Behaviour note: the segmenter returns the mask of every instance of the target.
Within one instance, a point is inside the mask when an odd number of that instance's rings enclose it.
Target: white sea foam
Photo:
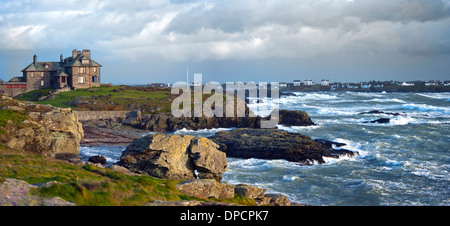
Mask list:
[[[234,129],[236,128],[217,128],[207,129],[193,130],[189,130],[185,128],[178,130],[173,134],[182,135],[188,135],[199,136],[203,136],[207,137],[212,136],[218,132],[223,131],[229,131]]]
[[[299,179],[299,177],[297,176],[288,175],[284,175],[283,178],[284,181],[293,181]]]
[[[423,93],[414,93],[417,95],[429,98],[436,99],[447,99],[447,102],[450,98],[450,93],[425,93],[427,94]]]
[[[448,107],[438,107],[425,104],[403,104],[401,107],[401,108],[409,110],[415,110],[423,112],[436,111],[441,112],[446,114],[450,113],[450,108]]]

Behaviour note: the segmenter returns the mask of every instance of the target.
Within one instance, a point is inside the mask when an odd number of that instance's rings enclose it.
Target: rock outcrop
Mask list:
[[[59,108],[48,105],[43,105],[26,103],[12,99],[6,99],[2,98],[2,111],[10,111],[14,112],[14,119],[7,121],[21,120],[10,124],[15,126],[6,125],[2,128],[6,131],[6,136],[2,136],[2,142],[8,147],[13,149],[34,152],[47,156],[62,159],[70,159],[78,156],[81,140],[84,135],[82,125],[78,120],[78,116],[69,108]]]
[[[215,198],[218,199],[230,199],[234,197],[234,193],[235,185],[224,183],[220,183],[215,180],[207,179],[201,179],[199,180],[194,180],[181,183],[176,187],[183,193],[195,197],[203,199]]]
[[[74,206],[75,204],[71,202],[68,202],[59,197],[45,198],[31,195],[30,190],[42,187],[51,186],[52,184],[58,182],[50,182],[42,184],[31,185],[24,181],[10,178],[5,178],[3,182],[0,182],[0,206]]]
[[[186,136],[159,134],[152,134],[133,141],[122,154],[118,165],[123,166],[133,172],[145,174],[156,177],[169,179],[192,180],[197,178],[221,180],[223,174],[228,168],[228,163],[225,154],[217,149],[219,146],[210,140],[202,137],[197,138],[193,136],[185,135]]]
[[[246,108],[246,117],[185,117],[175,118],[172,114],[168,113],[153,115],[144,115],[139,111],[134,111],[129,113],[122,123],[140,129],[158,132],[173,132],[184,128],[192,130],[219,128],[261,128],[261,121],[266,120],[270,120],[270,116],[266,117],[250,117],[249,114],[250,110]],[[279,115],[278,124],[290,126],[309,126],[314,124],[306,112],[300,111],[279,110]]]
[[[250,129],[242,128],[229,131],[222,131],[209,138],[220,146],[219,149],[225,152],[227,157],[246,158],[273,159],[283,159],[304,164],[313,164],[314,162],[325,163],[323,157],[339,158],[341,156],[354,156],[359,153],[343,149],[333,149],[333,142],[326,142],[322,140],[315,141],[308,136],[297,133],[293,133],[281,130],[273,129]]]
[[[266,190],[262,188],[258,188],[252,185],[244,184],[240,184],[236,185],[225,183],[220,183],[214,180],[202,179],[197,180],[187,181],[179,184],[177,187],[181,192],[187,195],[202,199],[207,199],[211,198],[220,199],[230,199],[235,197],[235,195],[240,195],[248,199],[254,199],[255,205],[258,206],[285,206],[298,205],[298,204],[290,201],[287,196],[280,194],[265,194]],[[191,203],[186,203],[187,205],[191,205]],[[177,205],[180,203],[176,203]]]

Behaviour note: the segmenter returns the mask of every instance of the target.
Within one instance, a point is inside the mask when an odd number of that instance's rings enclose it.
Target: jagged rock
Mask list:
[[[229,131],[222,131],[209,138],[220,146],[219,149],[225,152],[227,157],[246,158],[273,159],[283,159],[304,164],[311,164],[315,162],[321,163],[325,163],[323,157],[339,158],[341,156],[354,156],[359,153],[343,149],[334,149],[329,145],[322,142],[316,142],[309,137],[298,133],[293,133],[281,130],[273,129],[250,129],[242,128]]]
[[[24,181],[10,178],[5,178],[4,182],[0,182],[0,206],[74,206],[75,204],[71,202],[68,202],[59,197],[45,198],[37,196],[31,195],[30,192],[31,189],[35,189],[41,187],[47,187],[52,185],[58,182],[51,182],[34,185],[31,185]]]
[[[13,99],[8,102],[21,107],[12,108],[8,107],[9,110],[19,111],[22,114],[28,116],[28,119],[21,123],[27,126],[11,127],[6,128],[7,134],[3,141],[6,146],[12,149],[32,152],[41,154],[49,157],[53,157],[61,159],[69,159],[78,156],[81,140],[84,135],[81,123],[78,120],[78,116],[70,109],[65,109],[42,105],[24,103]]]
[[[246,184],[237,184],[235,188],[235,193],[239,195],[241,195],[246,198],[254,199],[263,198],[265,193],[267,189],[259,188],[255,186]]]
[[[371,110],[373,111],[363,112],[358,114],[358,115],[369,114],[382,114],[396,116],[406,116],[406,113],[402,112],[404,113],[389,112],[385,112],[377,110]]]
[[[389,123],[390,121],[390,119],[388,118],[381,118],[376,120],[370,121],[366,121],[362,123]]]
[[[183,117],[177,118],[168,113],[164,114],[150,115],[142,115],[137,111],[133,113],[127,114],[127,118],[122,121],[123,124],[132,126],[136,128],[159,132],[172,132],[184,128],[194,130],[216,128],[229,128],[233,127],[238,128],[261,128],[261,121],[266,120],[270,120],[271,116],[265,117],[250,117],[250,110],[246,108],[245,113],[246,117]],[[279,110],[278,124],[281,124],[289,126],[309,126],[314,124],[306,112],[302,111]]]
[[[265,197],[268,198],[269,198],[269,204],[267,205],[274,206],[290,206],[291,204],[287,196],[280,194],[266,194]]]
[[[106,164],[106,162],[107,162],[105,157],[103,156],[91,156],[90,158],[89,156],[88,162],[94,163],[98,163],[104,165],[102,164]]]
[[[188,180],[196,179],[195,171],[198,171],[198,178],[209,178],[218,180],[222,180],[222,175],[228,169],[228,165],[225,153],[218,150],[218,145],[206,138],[197,138],[193,136],[168,135],[164,134],[151,134],[139,139],[134,140],[126,149],[123,153],[118,164],[127,168],[131,171],[146,174],[160,178]]]
[[[234,197],[234,191],[235,185],[229,184],[220,183],[215,180],[207,179],[200,179],[196,180],[184,182],[177,185],[177,188],[184,194],[203,199],[213,198],[220,199],[229,199]]]

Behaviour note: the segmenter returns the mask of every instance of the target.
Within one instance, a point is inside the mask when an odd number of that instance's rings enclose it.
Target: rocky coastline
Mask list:
[[[124,120],[117,118],[79,122],[76,112],[68,109],[23,102],[2,96],[2,110],[8,113],[12,112],[21,116],[19,121],[8,120],[5,124],[6,135],[2,136],[2,142],[9,149],[35,153],[49,157],[64,160],[79,165],[93,164],[104,169],[106,160],[101,156],[89,157],[89,164],[78,160],[80,146],[115,145],[127,146],[121,157],[119,162],[108,166],[111,170],[132,175],[150,176],[163,179],[184,181],[177,185],[177,189],[187,195],[202,199],[230,199],[237,195],[253,200],[254,205],[288,206],[301,204],[291,202],[286,196],[279,194],[265,194],[266,190],[252,185],[242,184],[234,185],[221,182],[222,176],[228,169],[227,156],[242,158],[284,159],[302,164],[324,163],[323,157],[338,158],[343,155],[352,156],[358,154],[347,150],[334,148],[345,145],[322,140],[314,140],[305,135],[273,129],[260,129],[260,121],[269,119],[260,117],[228,118],[175,118],[167,114],[151,115],[143,115],[138,111],[129,112]],[[281,110],[279,118],[280,124],[291,126],[309,126],[314,124],[307,114],[301,111],[289,111]],[[172,134],[175,130],[185,128],[195,130],[206,128],[229,128],[236,127],[232,131],[220,132],[209,138]],[[207,202],[154,202],[147,205],[212,205]],[[59,205],[75,205],[59,199],[53,200],[39,199],[38,204],[55,202]],[[8,186],[9,192],[14,184],[23,186],[25,183],[6,178],[9,184],[3,183],[2,187]],[[38,185],[27,186],[34,189]],[[23,197],[29,194],[24,192]]]

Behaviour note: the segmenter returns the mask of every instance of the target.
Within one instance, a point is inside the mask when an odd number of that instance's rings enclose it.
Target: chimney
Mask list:
[[[78,52],[75,48],[72,52],[72,57],[75,58],[78,56]]]
[[[60,61],[62,64],[63,60],[63,55],[61,53],[60,57]]]
[[[89,58],[91,58],[91,51],[88,49],[84,49],[82,52],[83,55]]]
[[[35,54],[33,57],[33,64],[36,65],[37,63],[37,57]]]

